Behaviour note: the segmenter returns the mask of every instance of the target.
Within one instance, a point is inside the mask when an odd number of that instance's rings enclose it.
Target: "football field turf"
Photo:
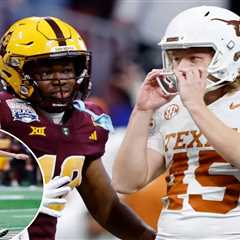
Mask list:
[[[42,187],[0,187],[0,229],[6,228],[9,229],[9,233],[4,237],[0,238],[1,240],[4,239],[4,240],[9,239],[25,228],[32,220],[35,215],[36,214],[41,203],[42,191]]]

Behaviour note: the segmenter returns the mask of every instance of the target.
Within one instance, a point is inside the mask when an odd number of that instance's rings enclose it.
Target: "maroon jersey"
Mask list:
[[[70,185],[72,187],[77,187],[81,182],[81,172],[84,162],[90,160],[100,158],[103,154],[108,136],[108,132],[94,122],[90,114],[77,110],[73,110],[70,116],[63,125],[55,124],[40,112],[33,108],[30,104],[7,93],[0,93],[0,116],[1,128],[11,133],[19,138],[29,146],[38,158],[44,173],[44,179],[46,183],[51,180],[54,176],[61,175],[63,176],[68,175],[72,178]],[[30,238],[34,240],[48,240],[55,239],[56,225],[57,219],[40,213],[28,229]],[[101,110],[93,104],[87,103],[86,107],[97,114],[102,114]],[[58,206],[53,206],[55,209],[59,209]]]

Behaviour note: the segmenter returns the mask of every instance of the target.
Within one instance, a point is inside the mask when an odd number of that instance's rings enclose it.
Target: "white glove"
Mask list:
[[[56,203],[59,207],[60,205],[61,210],[63,209],[65,204],[66,204],[66,199],[62,198],[65,196],[71,191],[71,187],[67,186],[66,186],[71,180],[69,176],[63,176],[65,177],[57,176],[51,180],[51,181],[44,185],[44,189],[42,203],[42,207],[40,208],[40,212],[57,218],[61,216],[61,211],[58,211],[53,209],[48,206]]]

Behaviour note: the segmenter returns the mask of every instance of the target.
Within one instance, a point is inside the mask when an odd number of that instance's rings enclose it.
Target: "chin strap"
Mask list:
[[[75,100],[73,103],[74,108],[80,111],[88,113],[92,118],[94,122],[98,125],[99,125],[106,130],[113,132],[114,130],[112,123],[111,118],[110,116],[104,113],[99,115],[96,114],[92,111],[86,108],[85,103],[82,101],[78,99],[79,100]]]

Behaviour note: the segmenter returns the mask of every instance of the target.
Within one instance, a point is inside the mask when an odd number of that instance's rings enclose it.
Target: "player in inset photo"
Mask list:
[[[34,219],[41,204],[43,190],[42,189],[42,176],[41,171],[35,157],[29,148],[23,143],[12,135],[0,129],[0,239],[8,240],[16,236],[28,226]]]

